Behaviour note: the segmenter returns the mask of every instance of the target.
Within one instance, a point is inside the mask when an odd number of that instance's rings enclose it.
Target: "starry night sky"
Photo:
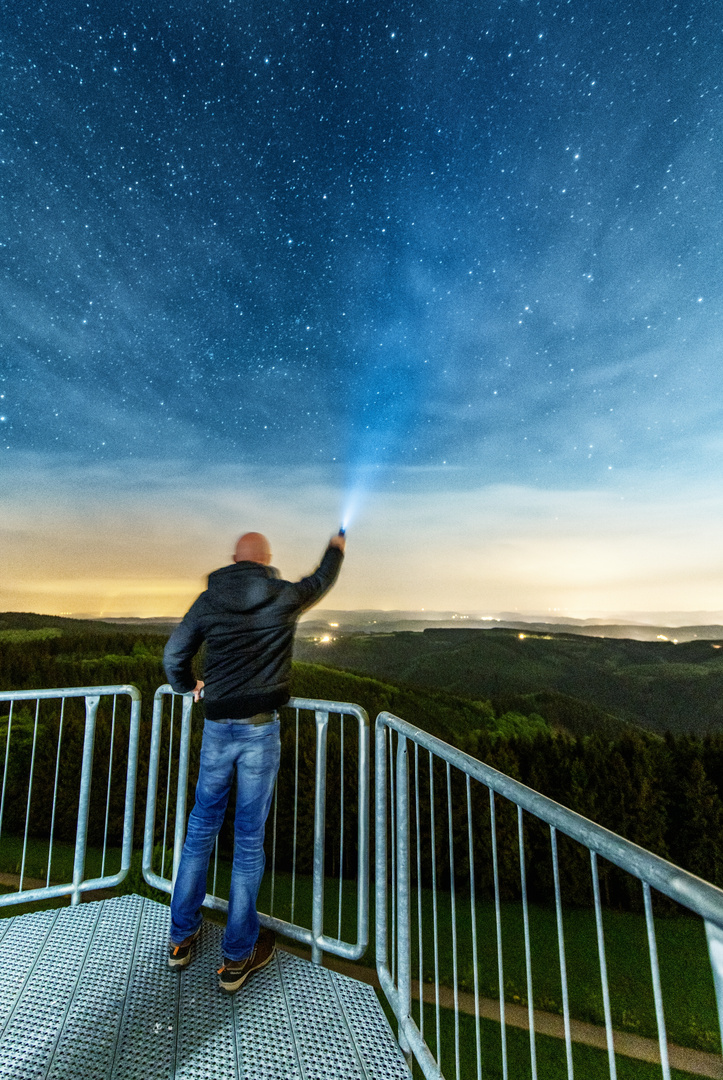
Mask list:
[[[359,574],[334,601],[354,606],[564,605],[580,595],[599,606],[722,606],[720,541],[722,233],[723,217],[723,50],[718,3],[590,0],[483,3],[203,3],[9,3],[4,6],[0,67],[0,307],[0,424],[7,502],[4,606],[104,608],[113,571],[147,581],[142,613],[162,613],[164,588],[185,599],[242,528],[268,526],[303,539],[298,570],[306,569],[338,519],[350,487],[371,489],[359,512]],[[544,584],[530,550],[544,533],[551,562],[576,570]],[[420,582],[460,539],[466,547],[435,593]],[[600,560],[601,538],[616,567],[593,597],[583,586]],[[409,578],[390,555],[388,578],[378,572],[382,532],[387,547],[407,546]],[[55,563],[37,576],[49,529],[58,537]],[[191,565],[167,556],[170,535],[177,549],[196,544]],[[633,587],[651,560],[658,568],[641,594]],[[232,534],[211,553],[205,529]],[[659,561],[650,552],[672,520]],[[93,557],[78,554],[80,522]]]

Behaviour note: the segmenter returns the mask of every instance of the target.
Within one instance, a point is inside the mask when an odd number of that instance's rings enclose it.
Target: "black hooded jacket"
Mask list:
[[[337,548],[329,547],[315,573],[295,583],[282,580],[274,568],[247,561],[228,565],[210,574],[207,590],[200,595],[169,639],[164,652],[164,667],[170,684],[177,693],[187,693],[194,689],[196,681],[190,661],[205,640],[207,647],[204,669],[204,696],[205,716],[210,719],[240,719],[281,707],[288,701],[294,628],[299,615],[323,596],[333,584],[339,572],[344,555]]]

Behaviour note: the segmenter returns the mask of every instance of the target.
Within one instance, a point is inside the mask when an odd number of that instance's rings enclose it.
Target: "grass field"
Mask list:
[[[459,1056],[456,1052],[454,1016],[453,1011],[442,1009],[440,1016],[441,1069],[448,1080],[474,1080],[477,1076],[477,1043],[474,1017],[466,1015],[459,1015]],[[483,1080],[503,1080],[500,1026],[493,1021],[481,1019],[480,1024],[480,1074]],[[567,1080],[567,1071],[564,1041],[538,1034],[535,1039],[538,1080]],[[531,1075],[529,1034],[525,1031],[507,1027],[507,1056],[508,1076],[514,1080],[523,1080]],[[585,1080],[610,1080],[607,1052],[573,1043],[573,1059],[574,1075]],[[650,1064],[616,1054],[617,1080],[661,1080],[661,1065]],[[436,1048],[433,1010],[426,1008],[428,1044]],[[383,993],[377,993],[394,1033],[397,1029],[396,1021]],[[671,1068],[671,1080],[692,1080],[692,1074]],[[422,1080],[423,1074],[415,1062],[413,1072],[414,1080]]]

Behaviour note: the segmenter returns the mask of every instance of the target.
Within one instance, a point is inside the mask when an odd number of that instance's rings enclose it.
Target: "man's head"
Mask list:
[[[268,539],[258,532],[250,532],[241,536],[237,542],[233,559],[235,563],[246,561],[256,562],[265,565],[269,565],[272,557],[270,545]]]

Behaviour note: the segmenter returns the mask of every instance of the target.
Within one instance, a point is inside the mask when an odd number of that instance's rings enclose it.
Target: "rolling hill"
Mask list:
[[[297,640],[296,659],[353,671],[391,683],[439,690],[474,699],[490,699],[498,711],[539,712],[549,720],[565,721],[549,711],[565,705],[559,694],[596,713],[657,732],[704,734],[723,731],[723,642],[693,641],[679,644],[585,637],[579,635],[525,633],[509,630],[427,629],[421,633],[408,632],[344,635],[329,641]]]

